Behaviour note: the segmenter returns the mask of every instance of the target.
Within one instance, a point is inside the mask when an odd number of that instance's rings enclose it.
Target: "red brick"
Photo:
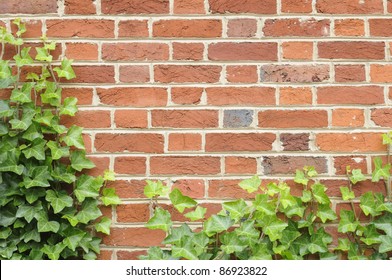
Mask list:
[[[25,38],[38,38],[42,36],[42,24],[41,20],[25,20],[21,21],[26,25],[26,32],[22,34],[22,37]],[[13,24],[11,24],[11,29],[14,35],[17,31],[17,26]]]
[[[163,83],[188,83],[192,82],[199,83],[215,83],[219,81],[222,68],[221,66],[209,65],[154,65],[154,75],[155,81]]]
[[[76,37],[81,38],[114,38],[114,20],[81,19],[70,19],[68,20],[62,19],[60,20],[46,20],[47,29],[46,33],[48,37],[61,38],[72,38]]]
[[[203,90],[202,88],[188,87],[173,87],[171,90],[171,99],[174,103],[179,104],[185,105],[198,104],[200,103]]]
[[[83,141],[85,145],[86,153],[92,153],[92,144],[91,135],[87,134],[82,134]]]
[[[175,14],[204,14],[206,13],[204,4],[204,0],[175,0],[173,9]]]
[[[96,12],[96,7],[94,4],[95,0],[65,0],[64,4],[65,8],[65,14],[84,14],[86,15],[91,14],[95,14]]]
[[[316,3],[316,8],[318,13],[333,14],[383,14],[383,0],[367,0],[362,2],[355,0],[318,0]]]
[[[69,127],[73,124],[80,126],[84,128],[110,128],[111,122],[110,111],[106,110],[89,110],[85,111],[78,111],[73,117],[69,116],[62,116],[61,120],[62,124],[63,124]]]
[[[232,156],[230,157],[225,157],[225,173],[228,174],[253,174],[257,173],[257,162],[255,158],[243,157]]]
[[[165,237],[165,232],[161,230],[151,230],[147,228],[143,227],[137,228],[134,227],[130,228],[122,228],[112,227],[110,236],[103,236],[103,244],[110,246],[125,246],[142,247],[159,246]]]
[[[174,42],[173,45],[173,59],[178,60],[195,60],[195,61],[203,59],[204,45],[203,43],[182,43]]]
[[[284,13],[311,13],[312,11],[312,0],[282,0],[281,7],[281,11]]]
[[[312,91],[310,87],[282,87],[284,88],[280,88],[280,105],[308,105],[312,104]]]
[[[169,0],[120,0],[112,1],[114,0],[101,0],[102,13],[105,14],[169,14]]]
[[[328,116],[327,111],[323,110],[266,110],[258,113],[259,122],[258,126],[265,128],[267,127],[272,128],[307,128],[328,127]]]
[[[123,109],[125,110],[117,110],[115,111],[114,120],[117,128],[146,128],[148,123],[147,118],[147,111],[145,110],[128,110]]]
[[[98,152],[119,152],[128,151],[133,152],[156,153],[163,153],[163,145],[164,139],[162,134],[145,133],[119,134],[98,133],[95,138],[95,147]]]
[[[235,83],[255,83],[258,81],[257,66],[227,66],[226,71],[226,78],[228,82]]]
[[[334,109],[332,112],[332,126],[339,127],[363,127],[364,125],[364,111],[360,109]]]
[[[102,59],[109,61],[129,61],[162,60],[168,60],[169,56],[169,45],[162,43],[121,43],[113,44],[103,44],[102,49]]]
[[[101,248],[100,253],[97,257],[97,260],[111,260],[112,258],[113,252],[115,251],[109,250],[102,250]]]
[[[108,187],[116,189],[116,193],[120,198],[125,199],[145,198],[144,191],[144,187],[148,184],[143,180],[132,180],[128,181],[124,180],[117,180],[112,182],[108,182]]]
[[[137,203],[139,204],[126,204],[118,205],[116,208],[117,218],[117,222],[120,223],[129,223],[146,222],[149,220],[150,216],[149,204],[141,204]]]
[[[196,19],[192,20],[160,20],[153,23],[153,37],[178,37],[183,38],[187,37],[192,38],[214,38],[221,37],[222,33],[222,24],[221,20],[209,19]]]
[[[66,50],[65,54],[68,59],[81,60],[98,60],[98,46],[97,44],[85,43],[66,43]]]
[[[277,61],[277,43],[273,43],[245,42],[240,43],[226,42],[222,42],[218,43],[214,43],[209,45],[208,50],[208,56],[209,60],[216,61],[236,61],[240,60],[259,61]]]
[[[149,37],[148,22],[147,20],[123,20],[121,21],[120,21],[118,26],[119,32],[118,30],[119,37]]]
[[[72,67],[76,75],[76,78],[69,81],[65,81],[63,82],[80,83],[90,83],[94,84],[101,83],[115,83],[114,76],[115,76],[114,71],[114,66],[104,65],[99,65],[83,66],[77,65]]]
[[[346,152],[378,152],[386,150],[382,144],[381,137],[381,133],[321,133],[316,135],[316,144],[319,148],[320,151]],[[339,143],[339,145],[336,144]]]
[[[335,20],[335,35],[338,36],[364,36],[365,34],[365,28],[364,21],[359,19],[338,19],[340,20]]]
[[[227,33],[228,37],[255,37],[257,30],[257,21],[254,19],[231,19],[228,21],[227,28]]]
[[[362,59],[377,60],[381,60],[385,58],[385,52],[384,48],[385,46],[384,42],[369,42],[363,41],[347,42],[340,42],[337,41],[333,42],[318,42],[318,54],[320,58],[335,59]]]
[[[391,119],[392,113],[392,109],[388,108],[382,108],[378,109],[372,109],[371,114],[371,119],[377,126],[386,127],[392,127],[392,117]]]
[[[156,175],[213,175],[217,174],[221,172],[220,165],[220,157],[196,156],[164,156],[162,157],[151,157],[150,162],[150,170],[151,174]]]
[[[313,42],[283,42],[282,47],[283,57],[284,59],[297,60],[312,60],[313,56]]]
[[[105,171],[105,170],[109,170],[109,167],[110,161],[109,157],[96,157],[88,156],[89,159],[95,164],[95,168],[87,170],[83,170],[83,174],[84,173],[91,176],[98,176],[102,175]]]
[[[0,13],[3,14],[44,14],[57,13],[57,0],[26,0],[21,2],[17,0],[9,0],[5,1],[0,1]]]
[[[173,182],[173,184],[172,189],[177,188],[185,195],[190,197],[193,198],[204,198],[205,196],[205,185],[204,180],[200,179],[181,179]]]
[[[275,0],[267,0],[263,1],[255,0],[247,0],[243,1],[233,0],[209,0],[210,9],[212,13],[222,13],[220,14],[229,13],[241,13],[264,14],[276,14],[277,10],[277,5]]]
[[[63,98],[70,97],[76,97],[78,100],[77,104],[80,105],[92,105],[93,91],[91,88],[70,88],[66,87],[68,88],[63,88],[62,92],[62,96]]]
[[[224,152],[247,151],[251,152],[262,151],[269,151],[272,149],[272,145],[276,138],[275,134],[269,133],[207,133],[206,136],[206,148],[205,148],[207,152]]]
[[[338,82],[362,82],[366,80],[365,67],[364,65],[335,65],[335,81]]]
[[[136,87],[134,88],[112,88],[108,89],[100,88],[97,89],[97,93],[99,97],[102,104],[120,106],[148,107],[161,106],[166,106],[168,97],[166,88],[150,88]]]
[[[162,127],[185,128],[211,128],[218,127],[218,111],[214,110],[152,110],[152,127]]]
[[[347,104],[362,104],[366,105],[379,104],[383,104],[384,102],[383,88],[376,86],[360,86],[356,87],[352,86],[332,86],[328,87],[321,87],[317,88],[317,100],[318,104],[340,104],[338,105]]]
[[[287,64],[283,65],[266,65],[261,67],[261,82],[279,82],[302,83],[308,83],[321,82],[328,81],[330,77],[329,72],[329,65],[290,65]]]
[[[128,83],[145,83],[150,81],[150,77],[149,66],[145,65],[120,65],[119,72],[120,70],[120,76],[119,78],[121,82]]]
[[[337,156],[333,158],[334,166],[336,170],[335,174],[338,175],[346,175],[346,166],[350,166],[351,170],[356,169],[361,169],[362,173],[366,174],[367,172],[367,165],[366,158],[362,156],[355,157],[349,156]]]
[[[392,65],[389,64],[385,65],[374,64],[370,66],[370,72],[371,82],[387,83],[391,83],[392,81]]]
[[[282,144],[284,152],[285,151],[309,151],[309,147],[310,135],[307,133],[297,133],[293,134],[289,133],[282,133],[280,136],[280,140]]]
[[[122,156],[120,157],[116,157],[114,163],[114,172],[118,174],[139,175],[145,175],[146,173],[146,158],[144,157],[138,157]]]
[[[327,160],[325,157],[303,156],[279,156],[273,157],[267,156],[262,158],[262,166],[264,169],[264,174],[294,174],[297,169],[301,169],[302,167],[307,165],[310,166],[314,166],[318,173],[327,173]]]
[[[251,193],[251,194],[244,190],[238,185],[242,180],[209,180],[208,195],[209,198],[218,198],[220,199],[225,198],[240,199],[238,198],[250,199],[254,199],[255,193]],[[277,182],[273,180],[262,180],[261,186],[266,186],[270,182]],[[262,193],[261,188],[256,193]]]
[[[123,250],[119,250],[118,252],[117,250],[117,260],[139,260],[140,256],[143,255],[147,255],[147,251],[145,250],[127,251]]]
[[[298,19],[291,19],[267,19],[264,26],[263,30],[264,36],[273,37],[295,36],[304,37],[323,37],[331,35],[329,29],[330,24],[330,20],[322,20],[310,19],[306,20]]]
[[[275,105],[275,89],[271,87],[216,87],[212,88],[206,88],[207,96],[207,103],[210,105],[245,105],[256,106]]]
[[[202,138],[200,134],[192,133],[170,133],[169,136],[169,145],[168,150],[171,151],[199,151],[201,150]]]

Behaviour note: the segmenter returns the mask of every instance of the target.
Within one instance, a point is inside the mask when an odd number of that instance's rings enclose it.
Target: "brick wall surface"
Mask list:
[[[386,153],[380,135],[391,128],[392,68],[391,60],[392,34],[392,1],[388,0],[58,0],[0,0],[0,24],[9,27],[13,18],[20,17],[28,23],[27,41],[36,43],[43,34],[59,43],[58,55],[74,59],[76,79],[65,85],[65,94],[78,97],[80,110],[76,117],[64,120],[68,124],[76,123],[84,128],[87,150],[97,166],[93,175],[109,168],[116,173],[116,182],[111,183],[123,200],[122,205],[104,212],[113,219],[112,235],[104,238],[101,259],[134,259],[149,246],[158,245],[164,236],[162,232],[149,230],[143,227],[151,214],[148,202],[143,196],[144,179],[159,179],[195,198],[212,213],[220,211],[220,200],[250,196],[236,186],[239,181],[257,172],[266,182],[273,180],[290,180],[295,169],[307,165],[314,165],[329,188],[329,195],[338,195],[338,188],[343,183],[346,164],[361,169],[366,173],[371,172],[372,157]],[[358,187],[358,192],[381,187],[365,182]]]

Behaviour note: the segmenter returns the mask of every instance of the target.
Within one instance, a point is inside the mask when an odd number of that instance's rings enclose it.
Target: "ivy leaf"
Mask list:
[[[92,220],[99,218],[102,214],[98,206],[98,201],[94,199],[88,198],[82,203],[82,209],[75,217],[78,221],[84,224],[86,224]]]
[[[171,234],[166,237],[163,241],[162,243],[165,244],[175,244],[180,246],[181,242],[182,242],[187,239],[193,239],[193,236],[194,234],[190,228],[187,224],[183,224],[179,227],[176,227],[172,228],[171,233]]]
[[[250,211],[248,211],[248,207],[247,205],[243,199],[233,201],[225,202],[222,205],[223,209],[229,212],[229,216],[234,220],[237,221],[240,219]]]
[[[39,130],[39,129],[35,123],[34,123],[29,126],[29,127],[23,134],[22,138],[28,140],[32,142],[36,139],[43,139],[44,136],[43,135]]]
[[[246,190],[248,193],[252,193],[256,191],[257,191],[261,184],[261,182],[260,178],[256,175],[251,178],[247,179],[246,179],[240,182],[239,185],[242,189]]]
[[[295,201],[296,199],[296,204],[290,206],[283,210],[287,217],[291,218],[292,216],[296,215],[301,218],[304,216],[305,208],[302,204],[301,198],[296,198],[294,197]]]
[[[67,79],[68,80],[70,80],[76,77],[76,76],[73,69],[72,68],[71,63],[72,65],[73,60],[63,59],[61,63],[61,67],[55,67],[53,70],[58,73],[58,77],[63,77]]]
[[[95,228],[97,232],[101,232],[107,235],[111,234],[110,233],[110,229],[111,221],[108,217],[103,217],[99,222],[95,224]]]
[[[338,227],[338,231],[342,233],[352,232],[356,232],[355,231],[359,223],[355,219],[355,217],[353,211],[343,210],[341,210],[340,215],[340,219]]]
[[[77,103],[77,98],[73,97],[68,97],[64,99],[64,101],[63,105],[60,109],[59,115],[65,115],[74,116],[75,114],[78,110],[76,105]]]
[[[54,221],[50,221],[43,219],[39,219],[37,224],[38,228],[38,232],[52,232],[57,233],[60,228],[60,224],[58,222]]]
[[[4,60],[0,60],[0,88],[6,88],[13,83],[13,78],[11,68],[9,65],[9,61]]]
[[[57,87],[56,83],[54,82],[48,82],[47,80],[46,85],[46,87],[45,92],[40,95],[42,103],[47,104],[49,104],[53,106],[58,107],[61,105],[61,97],[62,89]]]
[[[303,190],[302,197],[301,196],[301,201],[305,203],[310,202],[312,199],[312,194],[310,190]]]
[[[350,174],[349,176],[350,180],[354,185],[359,182],[361,181],[365,181],[366,179],[366,178],[362,173],[361,169],[354,169],[353,168],[351,176]]]
[[[10,236],[12,232],[11,228],[3,228],[1,229],[0,230],[0,239],[6,239]]]
[[[45,254],[52,260],[58,260],[62,251],[65,249],[66,245],[62,243],[58,243],[55,245],[49,245],[45,244],[43,248],[42,247],[41,252]]]
[[[192,221],[194,221],[204,219],[204,217],[207,211],[207,209],[200,206],[197,206],[195,210],[184,214],[184,216]]]
[[[174,257],[183,258],[189,260],[198,260],[198,256],[196,251],[191,242],[189,241],[182,246],[178,246],[174,245],[172,247],[172,256]]]
[[[280,194],[280,202],[284,209],[285,209],[292,206],[297,205],[297,201],[296,200],[290,193],[290,188],[285,186],[281,191]]]
[[[44,197],[46,195],[46,191],[44,189],[40,188],[31,188],[27,189],[23,189],[21,190],[22,192],[25,196],[27,202],[31,204],[38,200],[40,197]]]
[[[221,241],[222,243],[221,247],[224,252],[228,254],[231,254],[237,252],[242,252],[247,246],[237,235],[235,232],[227,232],[221,236]]]
[[[316,215],[320,218],[323,223],[324,223],[328,220],[333,221],[336,219],[337,219],[337,215],[335,213],[330,207],[330,206],[326,204],[324,205],[320,204],[322,205],[319,205],[318,210]]]
[[[260,236],[260,232],[257,230],[256,230],[254,226],[255,222],[254,220],[250,220],[242,223],[241,226],[234,231],[237,235],[247,242],[248,246],[249,245],[257,243],[258,240]]]
[[[320,228],[317,232],[317,233],[311,236],[310,239],[310,243],[308,247],[309,252],[312,254],[318,253],[316,252],[323,253],[328,252],[328,244],[332,242],[332,237],[325,232],[324,228]]]
[[[28,188],[37,187],[49,187],[50,185],[51,184],[47,181],[51,179],[51,178],[50,174],[48,170],[48,166],[37,166],[29,169],[29,177],[25,176],[23,179],[23,186],[28,189]]]
[[[355,199],[355,195],[353,191],[350,191],[348,187],[340,187],[340,189],[342,196],[343,200],[346,201],[353,199]]]
[[[104,181],[115,181],[115,174],[114,172],[109,170],[105,170],[104,173],[104,178],[103,176]]]
[[[119,197],[117,196],[114,188],[107,188],[103,189],[103,195],[101,198],[101,199],[105,206],[122,204],[121,203],[121,201]]]
[[[23,205],[19,206],[17,211],[16,213],[16,217],[19,218],[23,218],[29,223],[31,222],[37,212],[38,211],[42,211],[43,209],[41,204],[37,205],[39,206]]]
[[[95,167],[95,165],[90,159],[86,158],[86,151],[76,150],[71,152],[70,159],[72,168],[78,171],[82,171],[84,169],[91,169]]]
[[[52,121],[54,118],[55,117],[51,111],[47,110],[46,110],[42,113],[37,113],[37,115],[35,117],[34,121],[42,125],[47,127],[51,127]],[[41,128],[43,131],[45,127],[41,127]]]
[[[58,191],[48,190],[45,197],[46,201],[50,202],[55,214],[59,213],[60,212],[66,207],[71,207],[73,204],[73,199],[64,191]]]
[[[391,132],[387,132],[389,133],[386,133],[382,135],[383,143],[384,145],[388,145],[392,144],[392,134]]]
[[[191,237],[191,242],[194,247],[195,251],[196,251],[197,255],[202,255],[207,250],[207,246],[209,242],[209,238],[207,236],[204,232],[199,232],[195,234],[194,234],[192,238]]]
[[[35,47],[37,54],[35,58],[36,60],[41,61],[51,62],[53,60],[53,56],[49,54],[48,50],[46,48],[42,47]]]
[[[267,194],[272,197],[276,194],[278,194],[282,191],[281,190],[278,185],[274,182],[270,182],[272,183],[268,183],[267,188]]]
[[[0,118],[4,118],[11,117],[13,115],[14,111],[9,105],[9,101],[4,100],[0,100]]]
[[[17,66],[20,67],[31,64],[34,62],[30,55],[29,54],[30,49],[31,51],[31,47],[25,47],[21,50],[20,54],[17,54],[13,57]]]
[[[57,180],[61,182],[64,182],[70,184],[76,181],[76,177],[73,172],[69,171],[64,165],[59,165],[54,168],[51,174],[52,177]]]
[[[98,178],[96,178],[84,174],[80,176],[76,182],[76,187],[74,191],[74,193],[79,202],[83,202],[86,198],[94,198],[99,196],[99,190],[102,185],[102,179]]]
[[[16,149],[13,149],[5,153],[1,154],[0,155],[0,172],[12,172],[17,174],[20,175],[22,174],[24,170],[24,166],[21,164],[18,165],[20,152]]]
[[[35,83],[27,82],[23,84],[22,88],[14,88],[12,91],[12,93],[10,99],[13,102],[17,102],[22,104],[32,102],[31,95],[31,91]]]
[[[209,219],[204,222],[204,230],[207,235],[209,237],[217,233],[219,233],[225,231],[229,228],[234,224],[234,220],[227,216],[212,215]]]
[[[294,180],[294,182],[301,184],[305,186],[307,185],[309,181],[306,177],[304,172],[300,170],[296,170],[296,174]]]
[[[367,245],[370,246],[374,244],[377,244],[381,242],[380,237],[381,236],[378,232],[374,224],[370,224],[366,226],[365,225],[364,234],[365,237],[362,237],[359,239]]]
[[[46,144],[49,149],[50,149],[51,153],[51,156],[53,160],[57,160],[60,159],[64,157],[68,157],[69,155],[69,147],[65,146],[66,147],[60,147],[57,142],[53,141],[50,141]]]
[[[161,181],[156,181],[146,180],[147,185],[144,188],[144,193],[147,198],[152,198],[158,196],[162,196],[166,195],[169,191],[169,187],[168,186],[164,186]]]
[[[351,241],[347,238],[339,238],[338,241],[338,246],[333,250],[348,251],[350,248]]]
[[[387,164],[384,166],[382,166],[382,161],[380,157],[376,157],[374,160],[374,164],[375,166],[374,170],[372,174],[372,182],[377,182],[382,178],[385,180],[389,178],[390,176],[390,174],[391,164]]]
[[[270,201],[269,202],[269,198],[267,194],[257,194],[253,203],[253,204],[257,211],[259,211],[265,214],[266,215],[275,215],[275,209],[276,207],[274,203]]]
[[[197,202],[191,198],[187,196],[184,196],[179,189],[175,188],[169,195],[169,197],[174,207],[181,213],[187,208],[191,208],[197,205]]]
[[[326,192],[326,188],[324,185],[320,184],[317,183],[317,184],[312,185],[311,190],[312,188],[313,195],[317,202],[321,204],[329,204],[331,203],[329,197],[326,195],[325,190]]]
[[[69,146],[74,146],[79,149],[84,150],[85,150],[85,148],[82,136],[82,128],[74,125],[72,125],[68,130],[67,135],[63,137],[62,136],[62,141],[63,141]]]
[[[268,235],[271,241],[276,241],[276,240],[281,238],[283,230],[288,226],[288,224],[279,219],[275,216],[266,216],[262,222],[263,232],[267,235]]]
[[[168,232],[172,225],[171,216],[169,212],[168,211],[158,207],[159,208],[156,208],[154,212],[154,216],[150,218],[148,222],[146,223],[146,227],[150,229],[160,229],[166,232]]]
[[[64,233],[66,236],[62,242],[63,242],[63,244],[67,246],[70,250],[75,251],[78,246],[80,242],[87,233],[79,229],[71,227],[64,231]]]
[[[383,230],[388,236],[392,236],[392,214],[390,213],[386,213],[386,214],[382,216],[376,220],[374,222],[375,227],[380,230]]]
[[[140,256],[139,258],[142,260],[168,260],[170,256],[159,247],[155,246],[152,247],[150,247],[147,251],[147,255]]]
[[[379,249],[380,254],[381,253],[385,253],[390,252],[392,251],[392,236],[380,236],[380,238],[379,238],[381,242]]]
[[[363,194],[360,199],[360,207],[366,216],[370,215],[369,214],[373,217],[381,214],[383,213],[379,212],[376,210],[377,206],[372,192],[368,192],[364,194]]]
[[[33,157],[38,160],[45,160],[45,147],[46,141],[42,139],[38,138],[32,142],[32,146],[28,148],[23,150],[22,152],[28,160],[29,159]]]

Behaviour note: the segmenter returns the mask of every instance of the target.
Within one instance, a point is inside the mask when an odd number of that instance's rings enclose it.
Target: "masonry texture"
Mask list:
[[[84,127],[84,138],[89,155],[98,167],[90,173],[98,175],[108,168],[116,173],[116,181],[110,184],[124,201],[122,205],[103,211],[113,220],[112,234],[103,240],[101,259],[135,259],[150,246],[158,245],[164,237],[163,231],[147,230],[143,225],[152,214],[143,193],[145,179],[160,179],[173,188],[178,188],[208,208],[208,215],[219,212],[221,200],[250,196],[237,186],[238,181],[258,173],[264,181],[291,180],[296,169],[306,165],[314,165],[329,189],[329,195],[339,196],[339,187],[345,184],[345,166],[349,165],[369,174],[374,156],[385,154],[386,147],[382,145],[381,134],[391,129],[392,123],[392,68],[391,59],[392,37],[392,0],[74,0],[0,0],[0,25],[10,28],[12,19],[20,17],[27,22],[26,41],[33,46],[43,34],[58,43],[56,58],[64,56],[74,59],[76,79],[64,85],[64,94],[76,96],[79,100],[80,110],[75,118],[63,119],[67,125],[76,124]],[[367,181],[355,189],[357,195],[371,189],[382,191],[383,187]],[[180,219],[173,209],[167,206],[176,221]],[[333,203],[334,208],[341,209],[337,198]],[[5,98],[8,93],[2,90],[0,98]],[[335,232],[332,224],[328,230]]]

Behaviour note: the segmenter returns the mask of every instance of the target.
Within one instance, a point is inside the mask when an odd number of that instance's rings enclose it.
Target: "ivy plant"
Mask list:
[[[77,99],[73,97],[62,98],[61,80],[72,80],[76,76],[72,68],[72,61],[65,58],[60,62],[54,61],[52,54],[56,47],[56,43],[47,41],[44,37],[42,45],[34,49],[25,46],[21,36],[26,30],[25,25],[18,19],[12,22],[18,28],[15,35],[0,26],[1,51],[0,56],[0,90],[11,93],[9,99],[0,100],[0,259],[95,259],[100,250],[101,239],[94,233],[99,232],[110,234],[110,219],[103,217],[99,207],[119,204],[120,200],[112,189],[106,187],[106,182],[113,179],[113,174],[106,172],[104,176],[93,177],[80,172],[96,166],[87,157],[82,135],[82,128],[74,125],[68,128],[61,124],[61,116],[73,116],[77,111]],[[11,61],[3,59],[8,50],[15,52]]]

